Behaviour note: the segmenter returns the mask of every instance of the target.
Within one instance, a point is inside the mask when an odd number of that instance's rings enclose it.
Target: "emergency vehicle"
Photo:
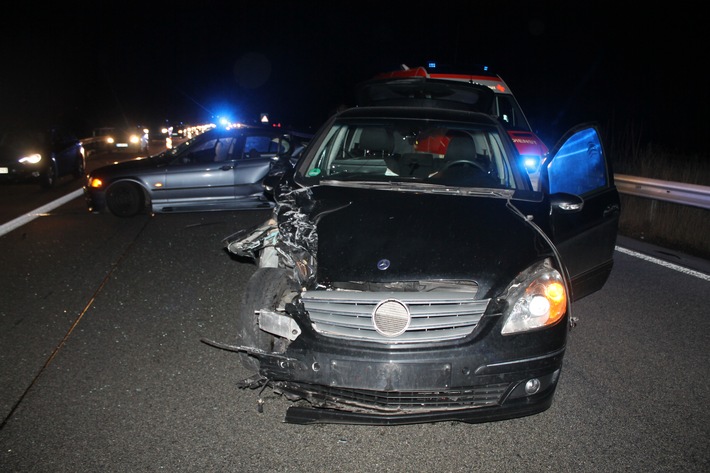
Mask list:
[[[540,138],[533,131],[518,102],[510,88],[499,75],[490,71],[488,67],[482,65],[478,70],[471,72],[452,71],[448,68],[440,66],[432,62],[427,67],[412,67],[402,64],[399,70],[390,71],[377,74],[373,79],[388,79],[422,77],[432,79],[449,80],[484,85],[494,91],[494,99],[491,106],[490,114],[497,117],[512,139],[535,186],[540,164],[548,154],[548,148]]]

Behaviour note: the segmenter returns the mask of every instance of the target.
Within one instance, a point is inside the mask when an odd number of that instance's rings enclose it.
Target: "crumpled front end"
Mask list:
[[[259,328],[274,337],[269,349],[257,346],[230,347],[259,360],[258,375],[244,381],[240,386],[255,388],[267,385],[297,403],[288,410],[286,421],[294,423],[334,423],[390,425],[451,420],[470,422],[485,422],[536,414],[550,407],[560,374],[568,327],[567,302],[543,291],[563,286],[561,276],[554,266],[552,252],[517,215],[506,215],[504,204],[494,210],[499,228],[466,247],[446,249],[458,231],[471,236],[484,227],[489,211],[469,212],[472,223],[456,222],[444,230],[446,237],[439,245],[430,237],[431,254],[442,254],[440,259],[417,258],[400,238],[398,249],[386,249],[384,258],[376,248],[352,249],[363,260],[372,262],[372,271],[362,278],[335,279],[355,272],[337,267],[339,251],[332,242],[341,241],[344,249],[359,239],[345,225],[367,212],[362,195],[352,194],[350,199],[315,199],[309,188],[293,192],[277,205],[272,219],[257,227],[225,239],[229,252],[257,261],[260,268],[284,268],[298,290],[281,299],[275,306],[256,308]],[[482,246],[521,236],[525,237],[518,246],[505,241],[506,254]],[[323,259],[326,267],[318,267],[319,239],[326,238],[318,230],[327,233],[329,253]],[[407,196],[388,197],[389,205],[403,207]],[[359,264],[351,254],[341,259],[351,268]],[[451,267],[451,277],[444,277],[444,267]],[[426,209],[442,208],[433,201]],[[488,200],[485,208],[498,205]],[[395,230],[380,226],[391,235]]]
[[[259,267],[279,267],[291,269],[293,273],[293,277],[302,287],[312,284],[315,272],[315,258],[317,243],[316,225],[305,212],[304,202],[308,203],[308,189],[286,194],[279,203],[275,205],[272,218],[253,228],[240,231],[224,239],[226,249],[231,253],[239,257],[250,259],[257,263]]]

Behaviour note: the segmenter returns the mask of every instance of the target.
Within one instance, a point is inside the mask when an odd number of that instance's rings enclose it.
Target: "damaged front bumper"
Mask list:
[[[290,406],[285,421],[295,423],[345,423],[387,425],[442,421],[486,422],[536,414],[550,407],[559,377],[563,355],[563,350],[540,357],[497,364],[473,365],[474,357],[459,357],[447,360],[424,360],[417,362],[376,362],[319,354],[309,368],[289,355],[288,359],[262,358],[263,372],[272,388],[290,398],[298,397],[309,402],[307,406]]]
[[[331,423],[374,425],[392,425],[447,421],[474,423],[496,421],[537,414],[550,408],[560,375],[565,347],[566,324],[562,323],[546,332],[505,340],[487,330],[485,324],[468,339],[444,347],[431,345],[425,349],[388,349],[327,339],[304,328],[283,353],[268,353],[248,347],[230,347],[235,351],[247,352],[261,361],[259,380],[247,380],[239,387],[246,388],[269,387],[291,400],[298,400],[286,413],[285,422],[298,424]],[[510,357],[512,352],[526,352],[524,357]],[[556,349],[545,351],[556,344]]]

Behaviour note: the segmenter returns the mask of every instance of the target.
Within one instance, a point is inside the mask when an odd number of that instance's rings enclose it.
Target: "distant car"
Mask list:
[[[106,142],[109,146],[118,150],[128,150],[133,151],[142,149],[143,140],[142,139],[146,133],[141,127],[136,127],[132,128],[115,128],[108,130],[105,136]]]
[[[113,152],[127,151],[134,152],[147,152],[148,148],[148,136],[146,130],[140,127],[128,128],[104,127],[92,129],[92,136],[85,139],[84,144],[88,157],[97,152],[104,152],[108,151]]]
[[[57,128],[43,130],[8,130],[0,131],[0,182],[39,182],[43,188],[52,188],[60,177],[70,175],[77,179],[83,177],[85,172],[85,152],[81,142],[73,133]]]
[[[105,166],[90,173],[84,188],[89,211],[98,212],[109,211],[117,216],[130,217],[142,212],[179,212],[273,207],[273,202],[264,193],[262,181],[272,167],[291,160],[302,148],[302,143],[308,140],[309,135],[284,131],[273,128],[236,127],[231,129],[217,128],[201,134],[157,155]]]
[[[443,421],[486,422],[536,414],[550,408],[562,371],[573,302],[601,289],[611,272],[620,210],[619,197],[597,127],[587,123],[571,130],[541,165],[539,188],[534,189],[510,134],[488,111],[492,92],[483,85],[412,81],[411,89],[382,89],[380,105],[360,106],[337,113],[322,126],[295,167],[265,179],[265,186],[273,192],[276,205],[268,221],[225,238],[225,249],[258,267],[244,288],[242,304],[236,307],[236,342],[216,345],[238,352],[247,376],[239,385],[244,388],[271,389],[293,402],[284,420],[294,423],[340,423],[388,425]]]
[[[406,78],[422,78],[455,81],[461,83],[478,84],[488,86],[494,93],[494,99],[491,103],[488,113],[498,118],[513,140],[534,186],[536,186],[539,169],[541,163],[549,151],[548,147],[536,134],[533,130],[513,92],[500,75],[482,65],[467,71],[431,63],[428,68],[420,67],[408,67],[403,64],[399,70],[380,73],[375,76],[375,80]]]

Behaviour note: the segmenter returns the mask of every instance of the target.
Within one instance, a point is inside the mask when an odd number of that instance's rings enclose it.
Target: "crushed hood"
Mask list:
[[[481,290],[499,289],[500,284],[507,285],[515,275],[543,256],[553,253],[550,246],[523,218],[506,207],[506,198],[434,194],[342,187],[319,186],[310,189],[313,206],[307,212],[310,220],[316,223],[317,245],[317,280],[324,284],[342,281],[362,281],[381,282],[444,279],[475,280]]]

